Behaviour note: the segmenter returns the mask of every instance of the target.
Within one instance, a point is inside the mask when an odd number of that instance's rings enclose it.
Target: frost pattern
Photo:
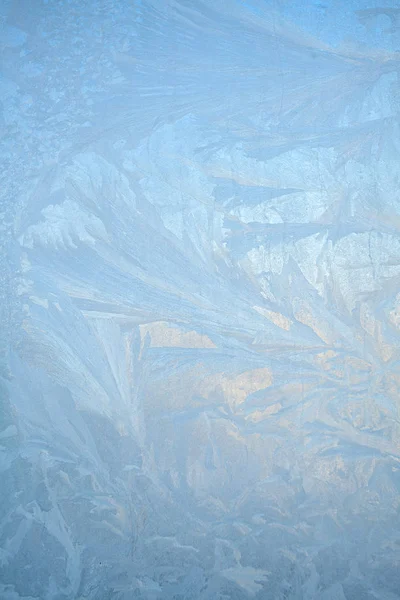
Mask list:
[[[400,418],[399,414],[400,244],[399,10],[393,1],[372,9],[362,0],[352,3],[180,0],[24,2],[5,0],[0,8],[1,93],[0,280],[2,332],[0,346],[0,599],[16,600],[396,600],[400,589]]]

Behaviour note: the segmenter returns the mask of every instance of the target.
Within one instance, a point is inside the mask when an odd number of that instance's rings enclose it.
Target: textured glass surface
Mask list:
[[[0,600],[397,600],[400,596],[400,130],[399,123],[400,9],[397,1],[225,0],[2,0],[0,7],[0,322],[1,326],[0,431]]]

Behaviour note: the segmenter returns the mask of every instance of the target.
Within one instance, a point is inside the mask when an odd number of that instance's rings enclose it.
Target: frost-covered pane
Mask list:
[[[0,3],[0,212],[0,416],[0,600],[398,600],[400,593],[400,134],[399,111],[400,9],[396,1],[226,0],[5,0]]]

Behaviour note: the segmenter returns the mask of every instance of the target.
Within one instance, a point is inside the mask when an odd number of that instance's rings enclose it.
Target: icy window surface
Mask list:
[[[400,61],[400,9],[397,2],[265,0],[2,0],[0,7],[0,581],[0,600],[397,600],[400,596]]]

